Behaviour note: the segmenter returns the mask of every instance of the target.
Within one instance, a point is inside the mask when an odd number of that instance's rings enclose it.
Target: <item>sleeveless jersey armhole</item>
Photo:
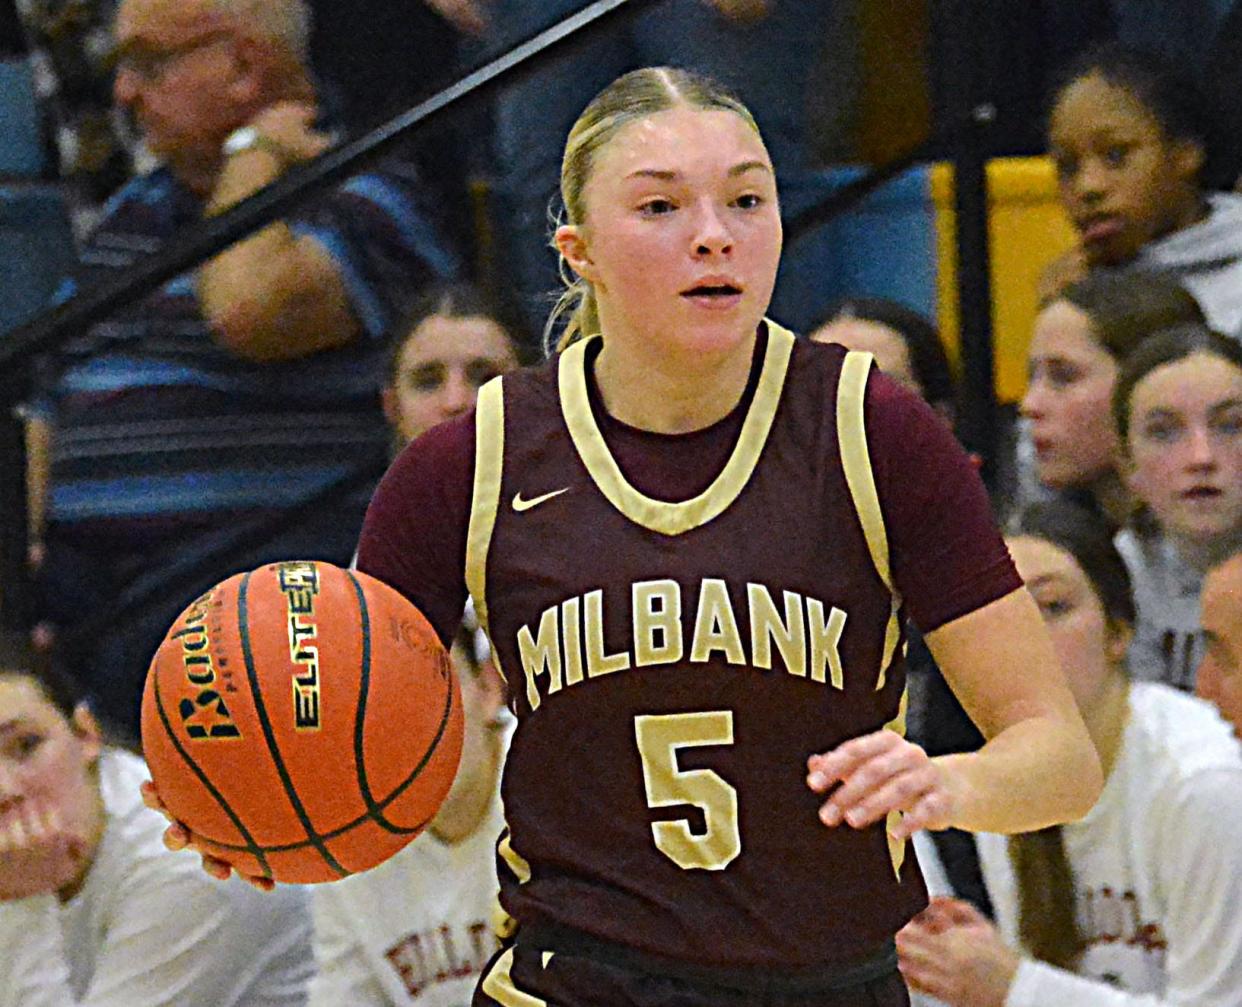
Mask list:
[[[873,354],[851,350],[845,358],[838,384],[836,413],[839,450],[845,477],[876,572],[893,597],[876,688],[882,689],[900,637],[900,610],[902,601],[892,579],[890,552],[867,442],[865,418],[865,394],[873,360]],[[894,869],[899,879],[907,843],[893,838],[891,828],[900,817],[899,811],[889,815],[888,844]],[[896,717],[883,726],[904,737],[906,733],[909,688],[903,690]]]
[[[491,641],[486,594],[486,572],[487,558],[499,507],[504,448],[504,403],[502,378],[498,376],[487,383],[479,391],[476,405],[475,464],[471,506],[466,545],[465,572],[466,585],[481,627]],[[498,659],[495,666],[505,675]]]

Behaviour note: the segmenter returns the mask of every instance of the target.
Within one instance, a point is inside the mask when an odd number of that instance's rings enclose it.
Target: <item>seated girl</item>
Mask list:
[[[298,1007],[304,1003],[313,967],[310,915],[304,890],[289,886],[265,895],[236,878],[222,885],[202,873],[196,857],[168,852],[162,841],[164,818],[143,806],[138,785],[150,775],[139,757],[106,744],[95,719],[72,682],[58,674],[14,636],[0,634],[0,949],[0,1007]]]
[[[1237,1007],[1242,963],[1242,849],[1242,749],[1211,705],[1157,683],[1131,683],[1124,668],[1134,611],[1125,567],[1098,518],[1060,501],[1034,506],[1020,516],[1008,541],[1017,567],[1038,603],[1106,771],[1105,792],[1081,822],[1018,836],[978,835],[985,879],[998,917],[994,926],[969,904],[950,898],[936,899],[898,935],[901,969],[911,987],[955,1007],[1047,1007],[1064,1004],[1103,1007]]]
[[[1202,178],[1215,130],[1203,94],[1177,68],[1152,55],[1112,43],[1087,52],[1070,66],[1054,96],[1049,118],[1048,150],[1057,167],[1061,202],[1079,236],[1079,246],[1049,269],[1043,280],[1043,296],[1053,296],[1064,283],[1100,269],[1170,269],[1200,301],[1212,327],[1233,337],[1242,327],[1242,195],[1207,192]]]
[[[1117,544],[1130,569],[1139,614],[1130,665],[1136,677],[1161,681],[1189,691],[1195,688],[1195,674],[1203,654],[1199,598],[1205,572],[1242,547],[1242,345],[1199,326],[1183,326],[1151,336],[1123,365],[1114,390],[1114,414],[1128,486],[1144,510],[1118,537]]]

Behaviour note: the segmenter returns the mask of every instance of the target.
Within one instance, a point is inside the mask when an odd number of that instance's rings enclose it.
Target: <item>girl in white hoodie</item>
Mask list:
[[[1152,55],[1110,43],[1084,54],[1068,69],[1054,97],[1049,118],[1049,152],[1057,168],[1061,203],[1080,237],[1079,246],[1052,266],[1044,277],[1043,294],[1049,298],[1067,281],[1096,270],[1140,268],[1170,271],[1199,300],[1212,327],[1233,336],[1242,328],[1242,195],[1205,192],[1202,178],[1214,129],[1203,94],[1176,67]]]
[[[1090,515],[1058,500],[1025,510],[1007,541],[1016,565],[1038,604],[1106,772],[1105,790],[1082,821],[1025,835],[977,835],[984,877],[997,917],[994,925],[968,904],[952,898],[936,899],[897,936],[901,968],[910,986],[953,1007],[1233,1007],[1242,1002],[1242,858],[1242,750],[1212,706],[1156,682],[1131,682],[1124,665],[1134,614],[1125,567],[1110,541],[1108,527]]]

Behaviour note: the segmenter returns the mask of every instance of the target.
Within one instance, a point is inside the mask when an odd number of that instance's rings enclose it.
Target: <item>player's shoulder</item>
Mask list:
[[[865,393],[868,418],[927,411],[931,415],[931,410],[919,396],[902,384],[880,370],[871,354],[864,351],[852,350],[834,342],[819,342],[803,338],[798,340],[792,361],[797,369],[818,371],[823,376],[835,377],[843,372],[847,359],[854,359],[860,367],[855,379],[860,381]]]
[[[476,412],[472,410],[430,428],[408,443],[396,456],[384,477],[382,485],[390,492],[395,488],[404,491],[416,488],[458,481],[463,476],[469,477],[473,470],[476,429]]]
[[[520,407],[529,408],[545,402],[554,406],[558,401],[558,389],[561,378],[562,362],[565,358],[564,352],[555,352],[542,359],[509,371],[493,379],[491,383],[502,389],[506,408]]]

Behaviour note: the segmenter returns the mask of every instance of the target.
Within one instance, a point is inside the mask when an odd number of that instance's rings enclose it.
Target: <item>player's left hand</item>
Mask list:
[[[1021,960],[1020,956],[1004,943],[994,925],[973,906],[958,899],[938,898],[899,932],[896,938],[900,969],[908,984],[914,989],[943,1001],[951,1007],[1003,1007]]]
[[[830,798],[821,806],[819,815],[825,826],[836,827],[844,823],[856,829],[865,828],[885,819],[893,811],[903,812],[902,819],[890,829],[895,838],[906,839],[921,829],[941,830],[950,827],[957,802],[953,776],[947,768],[929,757],[923,749],[890,730],[883,730],[845,742],[830,752],[808,758],[807,783],[812,791],[822,794],[832,791]]]
[[[272,878],[248,875],[236,870],[226,861],[212,855],[208,847],[201,843],[185,824],[176,820],[162,800],[152,781],[142,781],[140,787],[141,797],[146,807],[161,814],[170,823],[163,833],[163,841],[166,848],[173,852],[189,849],[199,854],[203,871],[216,880],[227,881],[235,872],[253,887],[261,891],[270,892],[276,885]]]

